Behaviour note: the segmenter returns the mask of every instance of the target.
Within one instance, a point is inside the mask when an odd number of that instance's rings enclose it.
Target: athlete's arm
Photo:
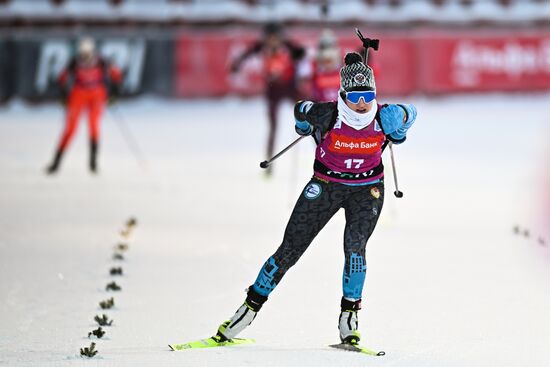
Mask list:
[[[337,114],[337,107],[335,102],[317,103],[309,101],[300,101],[296,103],[294,110],[294,114],[297,132],[302,135],[309,135],[315,131],[319,131],[321,135],[325,133],[335,121]]]
[[[303,47],[296,44],[289,40],[285,40],[283,43],[287,49],[288,49],[293,60],[296,61],[300,60],[304,57],[306,53],[304,48]]]
[[[264,46],[264,42],[260,40],[254,43],[232,62],[231,67],[231,72],[236,72],[239,70],[240,66],[242,63],[244,61],[249,57],[260,52],[263,48]]]
[[[70,78],[74,72],[76,68],[76,60],[72,59],[69,63],[62,71],[59,75],[57,81],[58,81],[58,85],[62,88],[66,88]]]

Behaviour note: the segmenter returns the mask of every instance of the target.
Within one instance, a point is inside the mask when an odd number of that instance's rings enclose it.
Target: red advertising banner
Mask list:
[[[229,94],[252,95],[261,93],[264,89],[263,78],[263,61],[260,55],[252,56],[243,63],[238,73],[230,73],[230,65],[256,38],[247,33],[237,32],[226,34],[194,31],[180,35],[177,41],[176,60],[176,95],[184,97],[211,97]],[[410,61],[415,59],[414,50],[414,44],[408,39],[388,37],[384,39],[382,44],[383,52],[376,52],[371,50],[369,62],[374,68],[376,77],[377,89],[384,94],[389,95],[414,93],[416,88],[416,81],[414,75],[415,64]],[[314,55],[319,32],[296,32],[292,31],[292,40],[306,48],[310,56]],[[355,34],[337,34],[343,58],[345,52],[359,50],[360,44]]]
[[[370,51],[369,63],[375,70],[378,95],[403,95],[415,93],[447,93],[471,91],[523,91],[550,90],[550,34],[542,32],[519,36],[510,33],[492,34],[475,34],[463,31],[435,34],[425,31],[408,34],[403,32],[387,34],[366,33],[372,38],[380,38],[380,51]],[[178,36],[176,55],[176,95],[184,97],[211,97],[231,94],[244,95],[257,95],[263,92],[263,60],[258,54],[244,62],[239,72],[233,74],[229,71],[231,62],[247,48],[256,38],[248,32],[233,32],[229,33],[189,31]],[[292,30],[291,38],[308,49],[308,56],[313,56],[320,31]],[[359,49],[359,42],[353,32],[338,32],[337,36],[342,53]]]
[[[418,39],[419,44],[423,44],[422,51],[418,53],[418,62],[417,69],[421,71],[418,87],[420,91],[433,93],[444,92],[477,91],[522,91],[550,89],[550,34],[542,34],[530,36],[514,36],[510,34],[506,34],[495,36],[477,36],[456,34],[451,36],[427,37]]]

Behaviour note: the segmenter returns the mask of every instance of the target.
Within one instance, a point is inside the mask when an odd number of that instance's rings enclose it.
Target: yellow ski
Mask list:
[[[363,347],[356,343],[339,343],[341,344],[336,344],[330,345],[330,347],[342,350],[362,353],[365,354],[375,356],[381,356],[385,355],[385,351],[374,351],[367,348]]]
[[[181,344],[170,344],[169,346],[171,350],[176,351],[180,351],[189,349],[208,348],[249,344],[255,343],[254,339],[235,338],[223,341],[218,337],[209,337],[211,338],[202,339]]]

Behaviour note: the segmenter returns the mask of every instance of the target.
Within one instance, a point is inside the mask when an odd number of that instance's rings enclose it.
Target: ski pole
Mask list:
[[[402,198],[403,196],[403,192],[399,190],[396,170],[396,166],[394,157],[393,146],[393,145],[390,141],[389,146],[393,173],[395,188],[394,195],[398,198]]]
[[[298,138],[289,145],[274,156],[268,160],[261,162],[260,165],[261,168],[267,168],[274,161],[290,149],[305,137],[308,135],[303,135]]]
[[[134,136],[126,123],[126,122],[119,110],[119,109],[114,106],[110,106],[112,107],[108,109],[113,117],[118,128],[126,144],[139,165],[145,170],[147,169],[147,161]]]
[[[362,34],[358,28],[355,28],[355,32],[358,37],[361,41],[363,46],[363,58],[366,65],[368,61],[369,48],[373,48],[376,52],[379,48],[379,40],[375,39],[365,38]],[[389,145],[392,165],[393,174],[395,187],[394,195],[398,198],[403,198],[403,192],[399,190],[397,177],[395,160],[393,150],[393,145],[390,141]]]

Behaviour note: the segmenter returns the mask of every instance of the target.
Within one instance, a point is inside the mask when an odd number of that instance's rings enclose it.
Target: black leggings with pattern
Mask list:
[[[326,181],[313,177],[305,187],[296,204],[287,225],[282,243],[274,254],[266,261],[253,285],[253,289],[259,294],[267,297],[280,281],[284,275],[298,260],[306,250],[319,232],[340,208],[344,208],[346,220],[344,240],[345,265],[343,275],[343,296],[349,299],[356,300],[361,298],[366,271],[365,249],[367,241],[373,232],[382,209],[384,197],[384,186],[383,182],[362,186],[352,186]]]

